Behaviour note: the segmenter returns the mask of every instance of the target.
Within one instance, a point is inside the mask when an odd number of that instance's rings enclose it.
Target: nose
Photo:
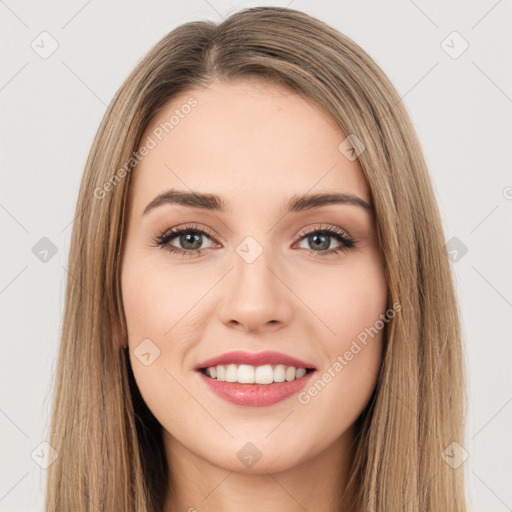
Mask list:
[[[290,323],[294,311],[293,304],[294,296],[287,281],[286,271],[269,257],[269,250],[264,250],[256,260],[249,263],[235,253],[234,258],[234,267],[226,278],[218,305],[218,313],[222,322],[230,328],[253,333],[275,331]]]

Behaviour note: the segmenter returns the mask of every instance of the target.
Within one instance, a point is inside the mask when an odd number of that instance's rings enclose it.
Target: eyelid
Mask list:
[[[310,234],[314,232],[327,230],[328,231],[334,231],[338,234],[351,239],[353,238],[346,230],[330,224],[315,224],[315,225],[304,228],[297,234],[297,237],[301,238]]]
[[[188,230],[193,231],[204,232],[212,241],[219,240],[224,241],[223,238],[214,233],[211,229],[205,226],[201,226],[194,223],[195,224],[188,224],[180,225],[166,229],[160,236],[162,238],[172,234],[173,238],[179,235],[181,231],[186,231]]]

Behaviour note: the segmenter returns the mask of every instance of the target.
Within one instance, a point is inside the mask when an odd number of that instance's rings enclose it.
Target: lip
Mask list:
[[[302,377],[293,381],[287,382],[267,384],[243,384],[220,381],[209,377],[197,370],[198,376],[208,387],[213,393],[231,403],[242,406],[262,407],[272,405],[282,401],[298,393],[304,388],[316,371],[308,372]]]
[[[219,365],[230,364],[246,364],[254,366],[260,366],[268,364],[273,365],[281,364],[298,368],[312,369],[316,370],[316,367],[310,363],[305,362],[291,356],[281,353],[273,351],[267,351],[256,353],[252,353],[244,351],[232,351],[210,359],[196,365],[195,370],[198,370]]]

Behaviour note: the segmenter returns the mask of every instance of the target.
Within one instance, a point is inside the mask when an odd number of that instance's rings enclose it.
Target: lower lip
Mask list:
[[[287,382],[267,384],[245,384],[225,382],[210,378],[199,371],[200,376],[212,392],[224,399],[237,405],[260,407],[272,405],[282,401],[301,391],[306,385],[315,371],[308,373],[302,377],[293,381]]]

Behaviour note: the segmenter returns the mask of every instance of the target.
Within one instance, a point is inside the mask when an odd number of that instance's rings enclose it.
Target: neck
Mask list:
[[[170,478],[170,485],[164,512],[211,512],[221,510],[225,512],[241,511],[258,512],[277,510],[281,512],[303,512],[308,509],[317,512],[343,511],[342,497],[348,479],[351,460],[350,449],[354,436],[353,428],[346,432],[332,445],[318,454],[286,470],[274,473],[262,469],[259,474],[234,472],[215,465],[191,452],[164,430],[164,440],[168,462]]]

